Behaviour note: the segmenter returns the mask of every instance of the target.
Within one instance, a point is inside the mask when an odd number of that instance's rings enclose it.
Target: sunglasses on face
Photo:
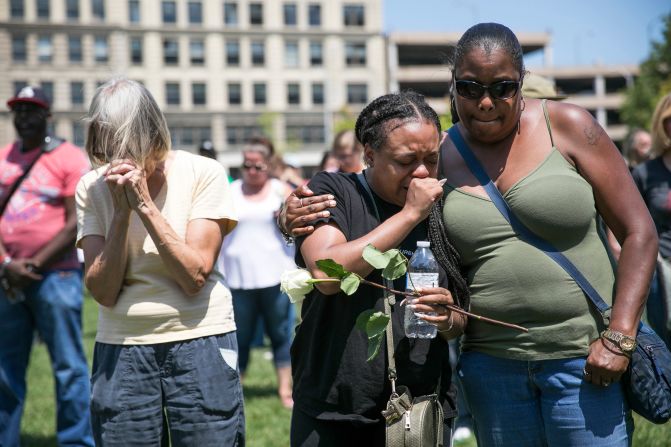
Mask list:
[[[484,85],[475,81],[465,80],[455,80],[455,87],[458,94],[463,97],[469,99],[481,99],[487,91],[492,99],[505,100],[514,97],[520,88],[520,81],[512,81],[506,80],[493,83],[489,85]]]
[[[264,172],[267,171],[268,167],[266,164],[260,163],[245,162],[244,164],[243,162],[242,168],[245,170],[249,170],[254,169],[258,171]]]

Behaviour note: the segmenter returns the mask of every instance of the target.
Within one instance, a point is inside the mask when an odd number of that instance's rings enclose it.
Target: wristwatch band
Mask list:
[[[636,347],[636,341],[635,337],[629,336],[617,331],[607,329],[601,333],[601,337],[614,343],[624,354],[628,355],[632,354]]]

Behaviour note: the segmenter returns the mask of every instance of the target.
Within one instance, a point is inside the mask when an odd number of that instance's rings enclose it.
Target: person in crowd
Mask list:
[[[539,75],[532,73],[526,73],[524,77],[524,81],[522,85],[522,95],[527,98],[545,99],[559,101],[567,98],[566,95],[558,93],[555,83],[551,80]]]
[[[49,134],[50,100],[40,87],[27,86],[20,89],[7,103],[12,113],[18,139],[0,149],[0,284],[0,370],[0,446],[19,446],[21,420],[26,394],[26,374],[35,331],[48,348],[55,382],[56,412],[56,438],[59,445],[93,446],[89,410],[89,389],[88,368],[83,347],[81,317],[83,301],[81,270],[74,245],[76,231],[75,188],[81,176],[89,170],[89,164],[82,150],[60,138]]]
[[[365,148],[367,169],[363,174],[372,191],[375,204],[371,203],[358,184],[357,173],[318,173],[310,183],[310,189],[319,195],[334,195],[338,206],[315,224],[316,229],[306,237],[297,239],[297,264],[308,267],[314,277],[325,277],[314,263],[320,259],[333,259],[347,269],[381,284],[381,275],[362,259],[363,248],[370,243],[382,251],[397,247],[410,258],[418,240],[426,240],[430,231],[438,231],[434,225],[441,225],[440,215],[430,224],[427,219],[434,202],[441,196],[442,188],[436,179],[441,126],[436,114],[418,93],[401,93],[381,96],[364,108],[357,120],[356,136]],[[294,376],[294,408],[291,425],[291,446],[343,446],[356,439],[356,445],[384,446],[384,420],[381,414],[392,392],[386,371],[386,348],[383,343],[380,354],[371,361],[367,361],[367,335],[354,327],[354,322],[363,310],[384,311],[382,290],[363,285],[351,296],[345,295],[335,283],[318,283],[302,304],[302,316],[291,351]],[[445,408],[445,417],[450,422],[455,415],[449,368],[447,340],[461,334],[466,318],[439,305],[455,301],[465,307],[468,295],[465,280],[458,271],[454,250],[445,239],[440,247],[433,247],[442,268],[442,288],[426,289],[416,305],[419,312],[436,312],[437,316],[424,318],[438,326],[441,335],[433,339],[407,339],[404,334],[401,300],[392,306],[391,326],[394,336],[398,385],[407,385],[413,396],[435,393],[439,382],[441,401]],[[406,284],[403,277],[395,281],[395,288],[403,290]],[[450,423],[445,425],[445,445],[449,445]],[[446,288],[447,279],[456,299]]]
[[[654,158],[636,166],[632,172],[634,180],[652,216],[659,239],[659,255],[667,261],[671,256],[671,108],[671,92],[662,98],[658,103],[652,119],[652,144],[651,153]],[[671,349],[671,335],[669,329],[669,315],[668,311],[671,302],[667,301],[669,292],[667,284],[665,288],[659,271],[652,284],[647,303],[647,319],[651,326]]]
[[[523,325],[529,329],[529,334],[513,334],[471,319],[464,335],[459,370],[467,401],[473,414],[479,444],[503,446],[540,444],[563,446],[600,445],[629,445],[633,426],[621,386],[609,386],[618,381],[628,366],[628,355],[620,345],[603,336],[603,321],[581,289],[558,265],[538,249],[521,240],[498,212],[448,137],[440,150],[447,181],[443,213],[447,229],[458,251],[470,284],[472,312]],[[571,104],[525,98],[519,93],[525,74],[521,47],[515,35],[502,24],[485,23],[469,28],[456,45],[452,69],[453,119],[477,158],[523,223],[564,252],[613,308],[608,329],[629,337],[635,337],[654,263],[657,244],[652,222],[618,151],[605,132],[587,111]],[[599,213],[623,247],[615,273],[596,220]]]
[[[330,150],[324,152],[320,163],[317,172],[325,171],[330,172],[338,172],[340,169],[340,163]]]
[[[649,132],[640,128],[634,128],[628,134],[623,146],[623,153],[631,170],[640,164],[648,160],[653,155],[651,151],[652,145],[652,138]]]
[[[216,160],[217,158],[216,151],[213,144],[211,140],[202,140],[198,151],[199,155]]]
[[[441,146],[441,163],[446,179],[443,215],[447,232],[454,243],[470,286],[472,312],[528,327],[529,334],[512,333],[471,319],[465,331],[458,371],[473,417],[479,446],[575,446],[590,445],[629,446],[634,424],[620,385],[616,384],[629,364],[628,352],[604,334],[605,328],[626,337],[635,337],[655,261],[657,242],[654,225],[618,151],[605,132],[585,109],[569,104],[525,98],[520,93],[525,74],[520,43],[507,27],[489,22],[473,26],[460,39],[455,49],[452,71],[452,115],[463,136],[518,218],[539,235],[559,247],[606,300],[613,303],[608,329],[578,285],[550,258],[518,237],[491,202],[447,136]],[[309,234],[315,225],[306,225],[306,219],[331,207],[332,198],[315,195],[302,199],[295,194],[287,203],[286,228],[294,234]],[[623,247],[617,269],[613,269],[596,219],[599,214]]]
[[[280,291],[280,276],[283,271],[295,267],[293,261],[294,249],[286,245],[275,224],[276,214],[282,203],[291,190],[287,184],[269,176],[269,163],[273,154],[271,142],[265,139],[256,139],[249,142],[243,150],[242,178],[233,182],[231,186],[232,196],[238,212],[239,224],[224,242],[220,256],[226,281],[232,291],[239,350],[240,368],[243,376],[247,369],[251,344],[261,315],[273,349],[273,359],[277,373],[279,398],[286,408],[292,408],[291,369],[289,351],[295,313],[287,295]]]
[[[340,163],[340,170],[347,173],[351,172],[358,173],[362,171],[365,167],[363,160],[363,147],[356,138],[354,131],[350,130],[343,130],[337,134],[334,138],[331,151],[334,156]]]
[[[77,244],[83,249],[85,260],[85,284],[100,307],[92,372],[92,423],[96,445],[167,445],[168,438],[172,446],[215,445],[244,446],[244,421],[242,392],[237,365],[237,345],[231,295],[215,265],[222,240],[237,223],[227,179],[221,165],[213,160],[183,151],[173,151],[165,117],[149,91],[140,83],[120,77],[109,81],[97,89],[89,109],[86,151],[95,169],[80,180],[76,193],[78,233]]]

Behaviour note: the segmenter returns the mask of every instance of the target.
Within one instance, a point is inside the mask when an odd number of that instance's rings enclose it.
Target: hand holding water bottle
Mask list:
[[[417,248],[410,260],[408,265],[406,290],[411,292],[420,289],[429,289],[433,290],[438,287],[439,273],[439,267],[430,249],[430,243],[427,241],[417,241]],[[425,319],[426,316],[435,317],[438,315],[435,308],[428,306],[428,301],[425,297],[418,305],[413,302],[406,304],[404,323],[405,335],[410,338],[435,338],[437,331],[437,327]],[[421,306],[418,308],[414,307],[417,305]]]

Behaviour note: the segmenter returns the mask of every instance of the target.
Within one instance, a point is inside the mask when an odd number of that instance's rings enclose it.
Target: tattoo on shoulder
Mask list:
[[[594,120],[582,130],[586,138],[588,144],[595,147],[598,143],[601,136],[604,132],[603,128]]]

